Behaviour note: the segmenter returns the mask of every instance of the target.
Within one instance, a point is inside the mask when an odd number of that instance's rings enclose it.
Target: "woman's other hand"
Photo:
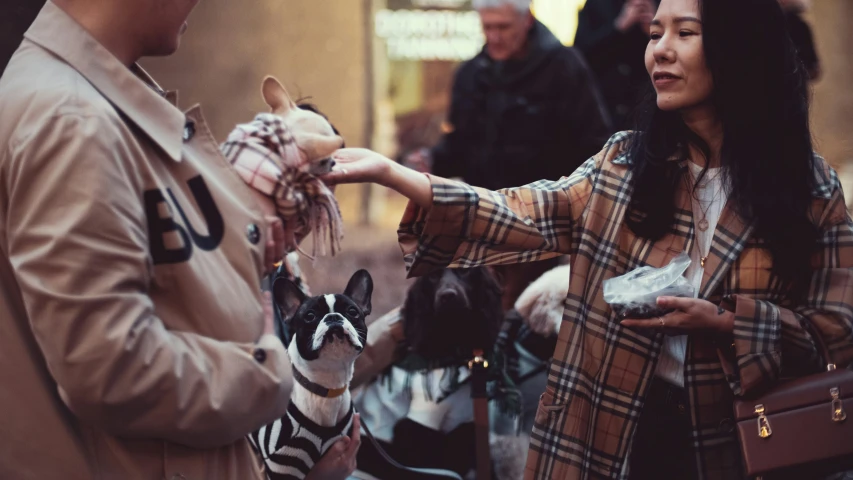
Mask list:
[[[334,443],[324,455],[320,459],[305,478],[305,480],[344,480],[355,471],[357,465],[356,456],[361,443],[360,436],[360,417],[357,412],[353,418],[352,428],[353,432],[352,438],[344,437]]]
[[[668,309],[672,308],[676,310],[660,317],[649,319],[626,319],[621,321],[622,325],[630,328],[649,329],[662,329],[667,335],[679,335],[704,331],[719,334],[732,334],[734,326],[734,314],[721,308],[706,300],[694,298],[676,297],[658,297],[657,306]]]

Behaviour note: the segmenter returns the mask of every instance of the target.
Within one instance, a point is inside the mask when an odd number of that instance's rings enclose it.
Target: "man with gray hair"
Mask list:
[[[517,186],[543,179],[555,180],[571,174],[584,161],[598,151],[610,134],[610,123],[604,104],[584,59],[575,49],[564,46],[530,11],[531,0],[473,0],[473,6],[480,15],[486,42],[482,52],[460,66],[455,76],[448,122],[452,129],[422,160],[436,175],[461,178],[471,185],[492,189]],[[509,310],[517,297],[530,282],[556,264],[556,260],[501,267],[505,287],[504,306]]]

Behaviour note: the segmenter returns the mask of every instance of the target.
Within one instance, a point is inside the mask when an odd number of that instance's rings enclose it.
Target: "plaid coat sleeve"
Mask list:
[[[811,333],[818,333],[826,343],[833,360],[839,368],[849,365],[853,359],[853,256],[853,225],[847,212],[842,191],[835,178],[829,202],[821,201],[815,212],[818,226],[822,232],[819,241],[820,247],[813,260],[814,270],[807,298],[802,305],[792,309],[784,308],[770,302],[743,296],[734,296],[724,299],[721,306],[735,313],[733,354],[722,365],[731,374],[728,378],[736,395],[747,395],[770,385],[781,376],[793,376],[811,373],[821,368],[823,362]]]
[[[597,176],[608,150],[615,140],[611,139],[600,153],[589,159],[572,174],[557,181],[540,181],[521,187],[492,191],[437,177],[430,176],[433,195],[433,207],[427,211],[409,202],[397,233],[410,277],[420,276],[445,266],[467,268],[484,265],[508,264],[540,260],[570,253],[573,227],[577,225],[592,193]]]

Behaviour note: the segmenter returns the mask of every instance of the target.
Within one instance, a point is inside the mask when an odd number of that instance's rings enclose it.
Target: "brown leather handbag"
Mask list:
[[[853,468],[853,370],[836,368],[820,335],[813,334],[827,366],[824,372],[783,382],[768,392],[754,398],[738,398],[734,403],[737,428],[746,474],[750,477],[769,479],[773,478],[812,479]]]

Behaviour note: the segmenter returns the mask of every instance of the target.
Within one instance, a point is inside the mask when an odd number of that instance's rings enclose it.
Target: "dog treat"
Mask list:
[[[603,281],[604,298],[618,318],[626,318],[647,319],[664,316],[675,309],[659,307],[656,302],[658,297],[664,296],[679,297],[694,297],[694,289],[683,276],[691,261],[686,253],[682,252],[667,265],[661,268],[655,268],[648,266],[644,266],[631,271],[621,276]]]

